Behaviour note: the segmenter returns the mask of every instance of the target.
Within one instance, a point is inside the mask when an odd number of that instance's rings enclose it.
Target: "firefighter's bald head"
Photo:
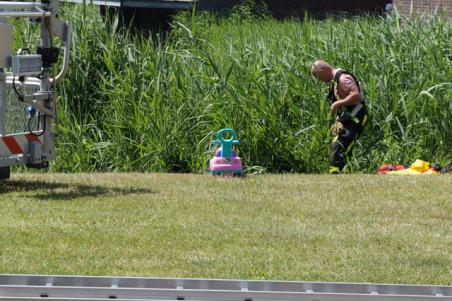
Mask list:
[[[333,71],[334,71],[333,67],[326,62],[322,60],[317,60],[312,64],[311,68],[311,72],[313,76],[322,81],[327,83],[333,80],[334,76]]]

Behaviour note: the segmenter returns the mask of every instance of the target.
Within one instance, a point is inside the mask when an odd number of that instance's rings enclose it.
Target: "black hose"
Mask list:
[[[46,129],[46,119],[44,115],[43,122],[43,127],[42,131],[38,134],[35,134],[32,129],[31,124],[33,118],[29,118],[28,123],[28,129],[31,135],[38,137],[43,135],[45,133]],[[38,123],[40,119],[41,118],[41,114],[39,112],[38,115]]]
[[[13,76],[13,83],[12,81],[13,88],[18,97],[18,100],[22,102],[24,101],[24,99],[23,95],[21,95],[17,89],[15,82],[15,76]]]

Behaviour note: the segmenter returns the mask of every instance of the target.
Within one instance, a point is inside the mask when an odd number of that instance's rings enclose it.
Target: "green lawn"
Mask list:
[[[0,273],[84,274],[95,275],[136,275],[162,277],[228,278],[399,283],[452,284],[452,176],[417,176],[407,177],[360,175],[338,176],[314,175],[274,175],[250,176],[245,179],[212,178],[206,175],[171,174],[13,174],[12,180],[0,182]]]

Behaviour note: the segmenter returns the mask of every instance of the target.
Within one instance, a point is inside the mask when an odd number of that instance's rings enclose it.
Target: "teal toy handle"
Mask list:
[[[219,138],[211,143],[216,144],[220,144],[221,146],[222,157],[227,158],[231,158],[232,156],[232,146],[241,143],[237,139],[237,134],[233,129],[229,128],[226,128],[221,130],[217,133],[217,138]],[[226,139],[222,136],[227,133],[230,133],[231,137],[228,139]]]

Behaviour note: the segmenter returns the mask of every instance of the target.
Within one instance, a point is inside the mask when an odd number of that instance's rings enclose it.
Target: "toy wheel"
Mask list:
[[[8,166],[6,167],[0,167],[0,180],[2,180],[9,179],[10,177],[11,172],[10,171],[10,167]]]

